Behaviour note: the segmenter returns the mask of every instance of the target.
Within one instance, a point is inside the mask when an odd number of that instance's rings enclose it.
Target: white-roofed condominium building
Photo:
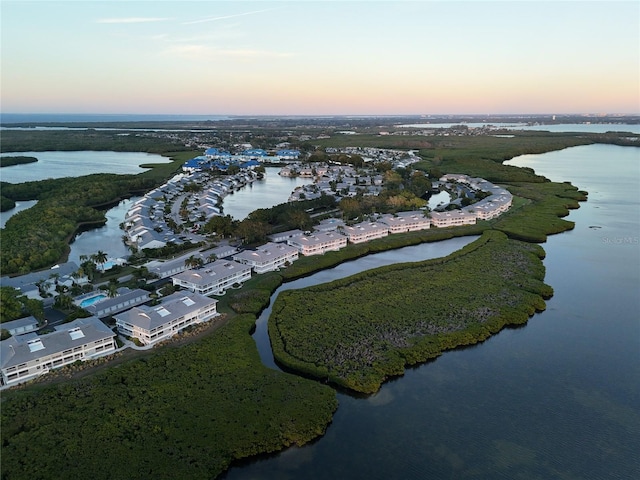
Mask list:
[[[431,217],[432,225],[439,228],[475,224],[477,218],[475,213],[458,210],[450,210],[452,211],[440,212],[431,212]]]
[[[117,329],[122,334],[137,339],[144,344],[152,344],[169,338],[188,326],[205,322],[218,315],[216,307],[218,301],[202,295],[192,293],[176,292],[162,299],[161,305],[135,307],[123,313],[115,315]]]
[[[299,258],[299,251],[294,247],[286,244],[270,242],[259,247],[255,250],[245,250],[233,256],[235,261],[252,267],[255,272],[259,274],[277,270],[282,267],[286,266],[295,261]]]
[[[311,235],[305,235],[288,239],[287,243],[297,249],[301,254],[306,256],[323,254],[328,251],[337,251],[346,246],[347,244],[347,237],[343,235],[333,232],[317,232]]]
[[[54,332],[38,336],[35,332],[10,338],[0,342],[0,365],[1,371],[0,384],[5,385],[12,385],[20,383],[44,374],[53,369],[67,365],[79,360],[83,361],[111,353],[116,350],[115,335],[109,328],[96,317],[89,317],[76,320],[57,327]]]
[[[241,284],[251,278],[251,267],[234,261],[221,260],[217,260],[202,268],[195,270],[187,270],[172,277],[173,285],[182,287],[203,295],[215,294],[216,295],[223,295],[227,289],[231,287],[235,284]]]
[[[345,226],[342,230],[347,237],[350,243],[357,244],[388,236],[389,232],[389,226],[382,223],[370,222],[362,222],[351,226]]]
[[[395,215],[389,214],[384,214],[378,221],[387,225],[391,234],[399,233],[429,229],[431,225],[431,219],[425,215],[423,211],[408,211],[406,212],[399,212]]]

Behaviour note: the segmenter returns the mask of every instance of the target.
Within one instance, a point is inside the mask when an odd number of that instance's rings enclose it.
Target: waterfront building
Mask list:
[[[453,211],[439,212],[431,212],[431,221],[433,226],[440,228],[465,225],[476,224],[476,213],[460,210],[451,210]]]
[[[478,219],[485,220],[489,220],[497,217],[508,210],[512,203],[512,197],[511,193],[505,190],[506,193],[491,196],[484,199],[477,203],[464,208],[463,210],[475,213]]]
[[[245,250],[234,255],[233,259],[237,262],[251,266],[254,271],[259,274],[276,270],[293,262],[298,259],[299,253],[295,247],[281,243],[274,243],[270,242],[261,246],[254,250]]]
[[[291,238],[287,241],[288,244],[298,249],[299,253],[306,256],[323,254],[328,251],[337,251],[346,246],[347,244],[347,237],[343,235],[333,232],[315,232],[314,234],[304,235]]]
[[[415,231],[429,229],[431,225],[431,219],[425,216],[424,211],[408,211],[404,212],[399,212],[395,215],[387,214],[382,215],[378,221],[388,226],[390,234],[399,233],[411,231]]]
[[[227,289],[231,287],[235,284],[241,284],[251,278],[251,267],[234,261],[220,260],[216,261],[197,270],[189,269],[172,277],[173,285],[182,287],[203,295],[215,294],[216,295],[223,295]]]
[[[349,242],[354,244],[361,243],[385,237],[389,234],[389,226],[382,223],[372,222],[362,222],[351,226],[346,226],[342,228],[343,234],[347,236]]]
[[[20,290],[21,294],[25,295],[29,298],[41,300],[38,285],[40,282],[49,283],[49,289],[51,293],[55,293],[55,282],[53,281],[54,275],[58,284],[62,284],[66,286],[71,286],[74,282],[82,284],[88,281],[86,276],[76,279],[74,277],[79,268],[75,262],[67,262],[55,265],[49,269],[18,276],[12,277],[5,276],[0,279],[1,286],[11,287]]]
[[[115,315],[116,325],[119,333],[137,339],[146,346],[169,338],[188,326],[205,322],[217,316],[217,300],[194,293],[176,292],[162,299],[160,305],[135,307],[125,312]]]
[[[79,360],[84,361],[114,352],[116,348],[115,334],[95,316],[76,320],[56,327],[54,332],[42,335],[32,333],[16,336],[0,342],[0,365],[1,373],[0,380],[3,385],[14,385],[44,374],[53,369],[67,365]]]

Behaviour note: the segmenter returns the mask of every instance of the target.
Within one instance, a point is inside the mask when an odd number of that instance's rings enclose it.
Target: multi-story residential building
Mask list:
[[[235,284],[240,284],[251,278],[251,267],[234,261],[221,260],[217,260],[197,270],[189,269],[172,277],[173,285],[182,287],[203,295],[215,294],[220,295],[224,294],[227,289]]]
[[[408,211],[406,212],[399,212],[395,215],[389,214],[384,214],[378,221],[383,224],[387,225],[390,233],[400,233],[410,231],[415,231],[429,229],[431,225],[431,219],[425,216],[424,211]]]
[[[439,212],[432,212],[431,217],[432,225],[439,228],[475,224],[477,218],[475,213],[459,210],[451,210],[453,211]]]
[[[270,242],[261,246],[255,250],[245,250],[233,256],[235,261],[252,267],[255,272],[259,274],[276,270],[293,262],[298,259],[299,253],[297,248],[286,244]]]
[[[477,203],[464,208],[464,210],[475,213],[478,219],[485,220],[489,220],[497,217],[508,210],[512,203],[512,197],[511,193],[505,190],[506,193],[491,196],[484,199]]]
[[[0,382],[4,385],[14,385],[36,377],[55,369],[79,360],[83,361],[111,353],[116,351],[115,334],[95,316],[76,320],[66,324],[56,327],[54,332],[42,335],[30,333],[13,337],[0,342],[0,365],[1,371]]]
[[[369,241],[387,236],[389,233],[389,228],[386,224],[374,222],[362,222],[351,226],[347,226],[343,227],[342,231],[347,237],[350,243],[360,243]]]
[[[328,251],[336,251],[346,246],[347,242],[347,237],[343,235],[333,232],[317,232],[313,234],[294,237],[287,240],[288,244],[296,248],[301,254],[306,256],[323,254]]]
[[[118,330],[122,334],[137,339],[142,343],[148,345],[170,338],[181,330],[191,325],[205,322],[218,315],[216,307],[218,301],[202,295],[192,293],[176,292],[162,299],[161,305],[135,307],[125,312],[114,316]]]

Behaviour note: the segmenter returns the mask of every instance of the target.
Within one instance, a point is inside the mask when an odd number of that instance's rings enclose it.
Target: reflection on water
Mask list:
[[[257,209],[270,207],[287,202],[290,195],[296,187],[307,184],[312,183],[312,179],[297,177],[283,177],[278,174],[280,167],[266,167],[266,178],[263,180],[258,180],[246,187],[226,197],[223,202],[223,214],[229,215],[238,220],[243,220],[248,214]]]

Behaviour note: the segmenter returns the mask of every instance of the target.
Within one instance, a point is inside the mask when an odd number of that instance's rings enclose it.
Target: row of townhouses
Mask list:
[[[178,174],[163,185],[149,192],[142,198],[134,203],[127,213],[123,225],[128,243],[140,249],[149,248],[160,248],[171,242],[179,245],[189,239],[189,235],[176,232],[170,225],[171,220],[180,226],[185,220],[200,225],[213,216],[221,214],[220,204],[226,195],[254,181],[258,175],[249,169],[239,173],[221,178],[212,178],[208,172],[202,171]],[[198,186],[199,192],[186,191],[185,188],[194,185]],[[183,211],[187,212],[188,218],[182,218]]]
[[[186,269],[172,277],[173,284],[204,295],[222,295],[230,288],[240,285],[250,278],[252,271],[259,274],[279,269],[297,260],[299,255],[310,256],[339,250],[349,243],[356,244],[371,241],[391,234],[422,230],[433,227],[442,228],[473,224],[479,219],[491,219],[507,210],[511,204],[511,194],[506,190],[491,184],[482,179],[472,179],[465,176],[454,180],[467,182],[478,191],[491,192],[489,196],[471,206],[462,209],[443,212],[431,212],[429,217],[421,210],[374,216],[374,220],[347,226],[341,220],[328,219],[316,226],[313,232],[304,232],[300,230],[292,230],[271,235],[271,242],[252,250],[246,250],[230,255],[233,259],[221,259],[197,269]],[[442,177],[443,183],[454,179]]]

